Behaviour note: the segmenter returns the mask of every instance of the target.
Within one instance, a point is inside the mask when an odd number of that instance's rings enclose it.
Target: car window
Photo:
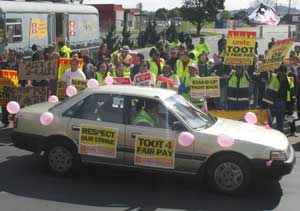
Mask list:
[[[176,119],[173,114],[169,112],[167,108],[157,100],[142,98],[136,97],[134,97],[130,99],[130,107],[129,111],[130,121],[129,125],[134,125],[148,127],[167,129],[171,129],[172,125],[172,123],[177,120]]]
[[[63,116],[74,118],[88,120],[97,121],[101,121],[115,123],[123,123],[124,105],[124,97],[119,95],[99,94],[93,94],[80,101],[69,109]]]

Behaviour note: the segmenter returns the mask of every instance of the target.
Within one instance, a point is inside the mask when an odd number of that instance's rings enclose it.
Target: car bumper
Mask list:
[[[252,160],[252,164],[254,168],[258,175],[265,176],[274,177],[278,177],[289,174],[291,173],[293,169],[296,162],[295,152],[292,146],[290,146],[290,154],[288,160],[284,161],[272,161],[272,164],[269,166],[268,167],[266,163],[270,160]]]
[[[44,137],[31,134],[29,134],[18,132],[13,132],[11,136],[12,141],[15,147],[25,150],[33,152],[38,153],[41,151]]]

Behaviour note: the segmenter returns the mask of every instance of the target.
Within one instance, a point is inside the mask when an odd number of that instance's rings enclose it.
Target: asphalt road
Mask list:
[[[11,129],[0,130],[0,211],[7,211],[82,211],[80,210],[89,211],[143,211],[171,210],[206,211],[256,211],[260,210],[299,211],[300,187],[300,166],[299,162],[300,154],[300,139],[296,138],[290,139],[297,151],[297,157],[298,161],[292,174],[285,177],[278,183],[274,183],[266,181],[260,183],[253,187],[251,192],[246,195],[233,197],[212,193],[206,190],[205,186],[200,186],[196,177],[187,176],[161,175],[146,173],[142,173],[121,169],[114,169],[106,167],[84,167],[81,174],[77,177],[73,178],[58,178],[50,175],[44,167],[43,162],[37,157],[30,153],[13,147],[9,136]]]

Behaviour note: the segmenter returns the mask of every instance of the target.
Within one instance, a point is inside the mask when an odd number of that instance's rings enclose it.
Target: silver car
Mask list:
[[[210,187],[217,191],[230,194],[240,193],[246,189],[255,179],[261,176],[270,176],[275,179],[279,179],[292,171],[295,161],[295,154],[285,135],[277,131],[259,126],[231,120],[213,117],[203,112],[178,95],[174,91],[155,88],[128,86],[103,86],[95,89],[87,89],[77,95],[55,104],[47,103],[38,104],[23,108],[16,116],[15,127],[12,138],[16,147],[45,155],[50,170],[57,175],[72,174],[80,169],[80,165],[85,163],[106,164],[117,166],[133,167],[138,169],[162,172],[187,173],[196,175],[206,180]],[[51,112],[54,116],[53,122],[48,126],[41,125],[40,117],[43,112]],[[220,144],[219,138],[223,133],[235,141],[226,146]]]

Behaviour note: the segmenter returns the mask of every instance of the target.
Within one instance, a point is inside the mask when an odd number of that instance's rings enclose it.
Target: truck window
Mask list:
[[[6,19],[6,32],[7,42],[10,43],[18,42],[22,41],[22,20],[20,19]]]

